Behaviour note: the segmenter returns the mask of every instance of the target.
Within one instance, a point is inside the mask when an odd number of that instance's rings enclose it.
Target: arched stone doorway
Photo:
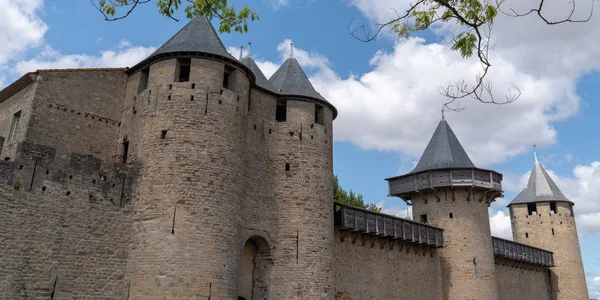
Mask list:
[[[258,300],[269,299],[268,295],[269,289],[269,278],[271,267],[271,261],[270,248],[266,240],[259,236],[253,236],[246,241],[240,257],[238,281],[238,300]]]

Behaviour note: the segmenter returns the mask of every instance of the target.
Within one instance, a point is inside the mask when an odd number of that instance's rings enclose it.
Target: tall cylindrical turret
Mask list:
[[[552,291],[555,299],[589,299],[588,294],[573,209],[573,203],[565,197],[536,158],[534,166],[527,186],[509,205],[513,237],[515,241],[552,251],[555,266],[551,268]]]
[[[245,127],[244,119],[251,79],[249,70],[230,56],[224,49],[207,19],[202,17],[193,20],[151,56],[132,69],[130,84],[137,87],[128,88],[129,97],[134,95],[123,125],[123,132],[134,146],[135,163],[139,168],[136,196],[133,202],[134,218],[128,274],[130,299],[153,299],[157,298],[180,299],[237,299],[237,274],[240,255],[239,238],[240,209],[243,196],[243,139]]]
[[[274,182],[277,204],[277,238],[279,243],[274,255],[277,260],[273,270],[273,299],[333,299],[333,275],[332,271],[334,234],[332,205],[333,189],[332,146],[332,121],[336,113],[335,109],[315,91],[295,58],[289,58],[271,78],[270,82],[281,95],[278,104],[273,132],[276,136],[276,142],[270,150],[272,158],[272,168],[277,170]]]
[[[413,206],[413,219],[444,229],[445,247],[438,252],[441,260],[444,299],[497,299],[498,295],[492,242],[488,211],[488,205],[502,194],[501,185],[502,175],[496,172],[476,168],[471,161],[446,121],[442,119],[415,169],[406,175],[388,179],[391,195],[400,197]]]

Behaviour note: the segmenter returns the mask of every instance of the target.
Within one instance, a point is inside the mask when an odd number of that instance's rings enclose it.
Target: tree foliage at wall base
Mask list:
[[[381,208],[377,207],[374,203],[365,203],[362,194],[358,194],[351,190],[348,192],[342,188],[339,184],[338,177],[334,175],[334,201],[366,209],[376,212],[381,212]]]

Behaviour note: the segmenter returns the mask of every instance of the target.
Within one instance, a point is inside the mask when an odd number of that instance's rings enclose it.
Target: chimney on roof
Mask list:
[[[290,58],[294,58],[294,44],[292,41],[290,44],[291,49],[290,47]]]
[[[251,57],[251,42],[248,42],[248,53],[247,55],[250,59]]]
[[[241,60],[243,57],[243,46],[240,46],[239,60]]]

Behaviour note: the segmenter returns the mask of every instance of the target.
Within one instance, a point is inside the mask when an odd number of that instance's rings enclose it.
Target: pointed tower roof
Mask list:
[[[447,188],[464,187],[469,189],[486,190],[485,195],[479,198],[479,202],[485,201],[488,205],[503,195],[502,186],[502,174],[494,171],[477,168],[470,159],[446,120],[442,117],[415,169],[406,174],[386,179],[389,187],[389,195],[399,197],[410,204],[414,195],[419,194],[423,191],[434,191],[439,188]],[[436,191],[435,196],[440,201],[439,196]],[[470,192],[467,199],[471,197]]]
[[[297,60],[292,56],[286,60],[282,66],[273,74],[269,81],[274,88],[276,92],[284,96],[296,96],[312,98],[330,107],[333,111],[333,118],[335,119],[337,115],[337,109],[316,91]]]
[[[249,68],[254,74],[256,78],[256,85],[262,88],[272,92],[277,93],[276,89],[275,89],[263,73],[255,62],[250,56],[247,56],[243,58],[242,57],[241,62]]]
[[[476,168],[465,151],[454,133],[450,127],[447,121],[443,118],[439,123],[424,152],[416,167],[411,173],[421,172],[421,171],[438,169],[461,168]]]
[[[218,36],[214,28],[206,16],[198,16],[193,19],[185,26],[154,52],[150,57],[164,53],[175,52],[200,52],[219,55],[224,57],[233,58],[229,52],[225,48],[222,42]]]
[[[214,28],[208,18],[204,16],[198,16],[193,19],[148,57],[128,70],[131,74],[139,69],[145,67],[154,62],[174,56],[195,56],[206,55],[223,59],[235,64],[239,64],[239,61],[232,56],[226,49]]]
[[[268,81],[277,89],[275,90],[284,95],[292,95],[309,97],[321,100],[326,101],[314,88],[305,73],[296,59],[290,56],[284,63],[273,75]]]
[[[551,201],[561,201],[572,202],[566,198],[536,158],[528,183],[526,188],[521,191],[513,201],[508,205],[518,204]]]

